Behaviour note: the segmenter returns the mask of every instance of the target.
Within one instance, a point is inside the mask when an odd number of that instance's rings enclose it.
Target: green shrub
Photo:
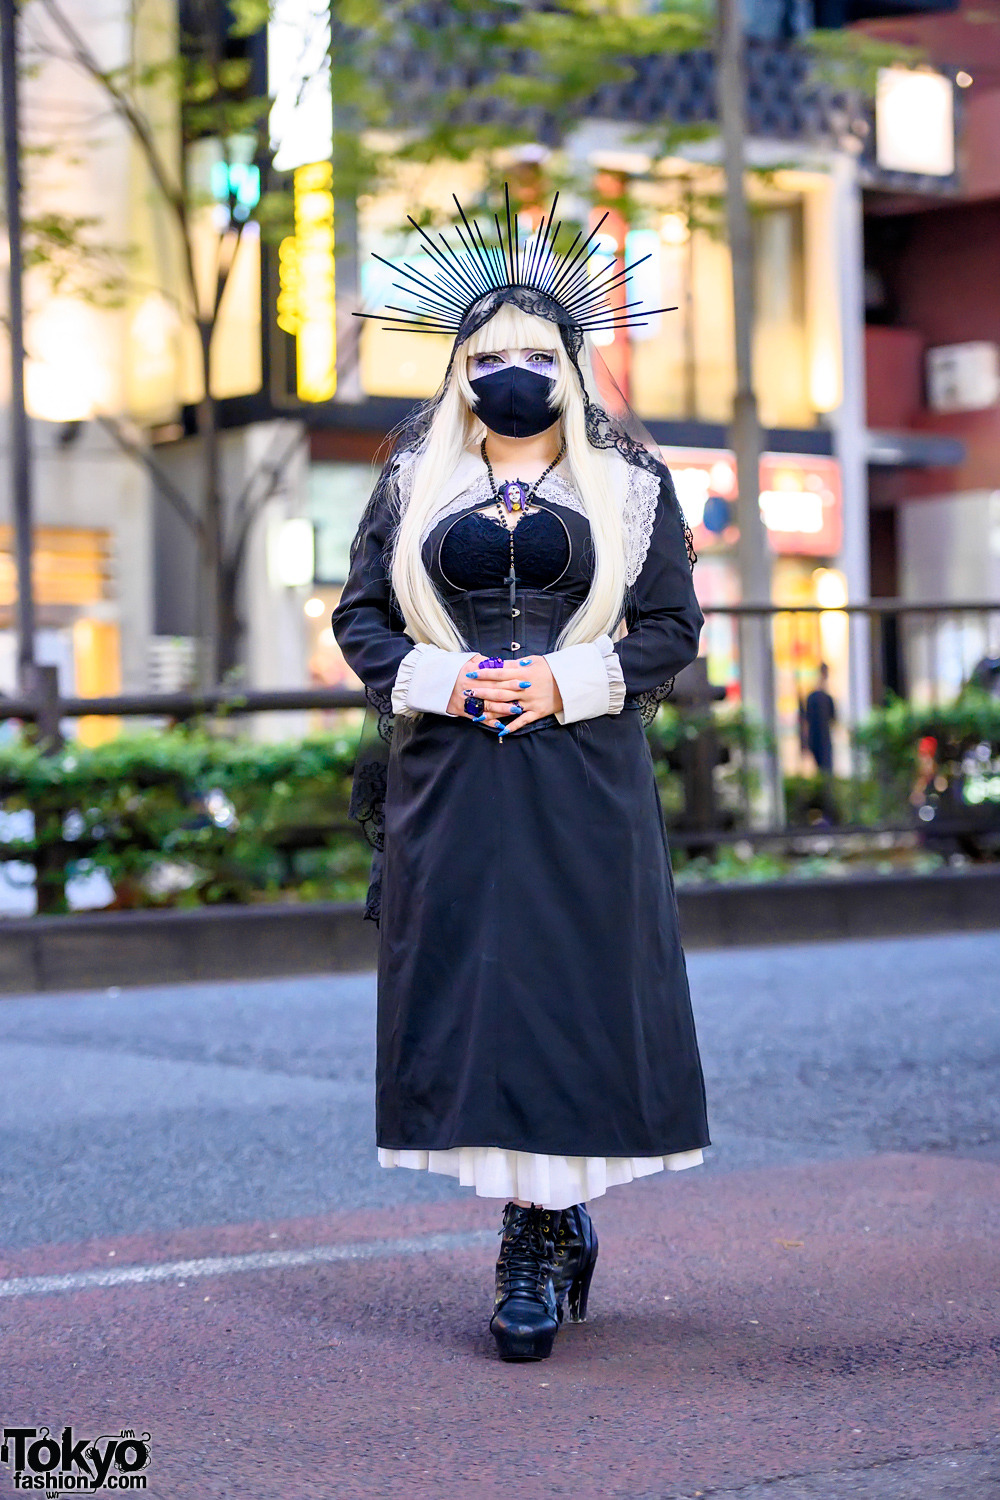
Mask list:
[[[855,732],[856,743],[870,758],[873,778],[879,789],[879,810],[884,817],[911,807],[914,794],[919,797],[922,774],[920,742],[933,739],[933,767],[940,784],[938,791],[958,788],[974,762],[979,766],[995,766],[1000,756],[1000,700],[975,687],[964,690],[952,703],[919,707],[895,698],[886,707],[874,710]]]
[[[59,910],[66,876],[102,870],[115,888],[117,906],[181,905],[259,899],[306,888],[314,895],[356,895],[363,886],[370,854],[348,813],[355,735],[328,733],[278,745],[175,728],[161,733],[126,735],[93,749],[74,744],[49,757],[25,740],[0,745],[0,806],[6,814],[28,809],[35,820],[33,837],[6,840],[6,854],[38,865],[41,907]]]
[[[65,910],[64,882],[74,874],[102,871],[113,886],[117,908],[274,900],[357,899],[366,889],[371,853],[348,809],[358,730],[354,717],[345,715],[343,728],[292,742],[261,743],[231,732],[182,727],[127,735],[93,749],[72,743],[54,755],[43,755],[27,736],[0,743],[0,814],[32,813],[33,834],[8,819],[0,831],[2,853],[36,866],[40,910]],[[898,700],[872,713],[855,735],[871,769],[862,780],[787,777],[789,822],[801,826],[814,821],[817,808],[827,810],[831,822],[907,823],[914,817],[911,795],[920,773],[919,742],[928,736],[936,741],[935,768],[951,787],[959,786],[974,757],[989,749],[988,773],[1000,772],[1000,701],[971,689],[952,705],[918,710]],[[764,731],[747,714],[725,707],[690,713],[664,704],[647,732],[667,824],[678,822],[684,813],[684,750],[700,732],[712,731],[721,759],[714,772],[718,820],[723,826],[742,827],[754,786],[753,753],[765,743]],[[770,878],[791,868],[783,853],[719,847],[716,858],[677,856],[680,879]],[[984,807],[978,811],[1000,821],[1000,813]],[[808,860],[794,864],[804,874]]]

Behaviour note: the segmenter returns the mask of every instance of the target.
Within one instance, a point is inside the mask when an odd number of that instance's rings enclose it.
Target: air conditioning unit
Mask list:
[[[1000,347],[991,342],[970,342],[932,348],[926,353],[928,404],[933,411],[944,412],[979,411],[1000,403]]]

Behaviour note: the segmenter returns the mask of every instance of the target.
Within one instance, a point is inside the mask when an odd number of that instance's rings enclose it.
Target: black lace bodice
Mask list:
[[[429,570],[445,584],[459,590],[473,590],[502,586],[509,572],[511,536],[504,522],[472,509],[436,529],[428,539],[425,556]],[[566,574],[572,559],[572,543],[567,524],[554,511],[541,507],[521,517],[513,531],[513,543],[515,571],[519,584],[529,588],[548,588]]]

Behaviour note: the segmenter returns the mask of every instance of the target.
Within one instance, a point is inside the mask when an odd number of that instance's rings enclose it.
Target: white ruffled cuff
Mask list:
[[[393,713],[411,717],[421,712],[448,713],[447,706],[454,688],[459,669],[469,656],[468,652],[450,652],[429,643],[418,643],[403,659],[398,669],[391,695]]]
[[[612,643],[612,649],[602,654],[609,681],[609,714],[616,715],[622,712],[626,694],[626,685],[619,655],[613,648]],[[610,639],[606,637],[601,639]]]
[[[545,655],[560,693],[564,707],[555,714],[559,723],[568,724],[610,713],[617,714],[622,711],[625,695],[625,685],[621,665],[610,636],[605,634],[593,642],[582,643]]]

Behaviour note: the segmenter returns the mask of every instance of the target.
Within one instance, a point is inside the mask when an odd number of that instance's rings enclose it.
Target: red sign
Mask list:
[[[760,465],[760,509],[774,553],[832,558],[840,552],[842,535],[842,496],[838,461],[827,456],[763,454]],[[730,451],[663,447],[660,451],[673,476],[681,505],[694,534],[695,545],[698,552],[730,551],[738,540],[735,503],[738,493],[735,457]]]

